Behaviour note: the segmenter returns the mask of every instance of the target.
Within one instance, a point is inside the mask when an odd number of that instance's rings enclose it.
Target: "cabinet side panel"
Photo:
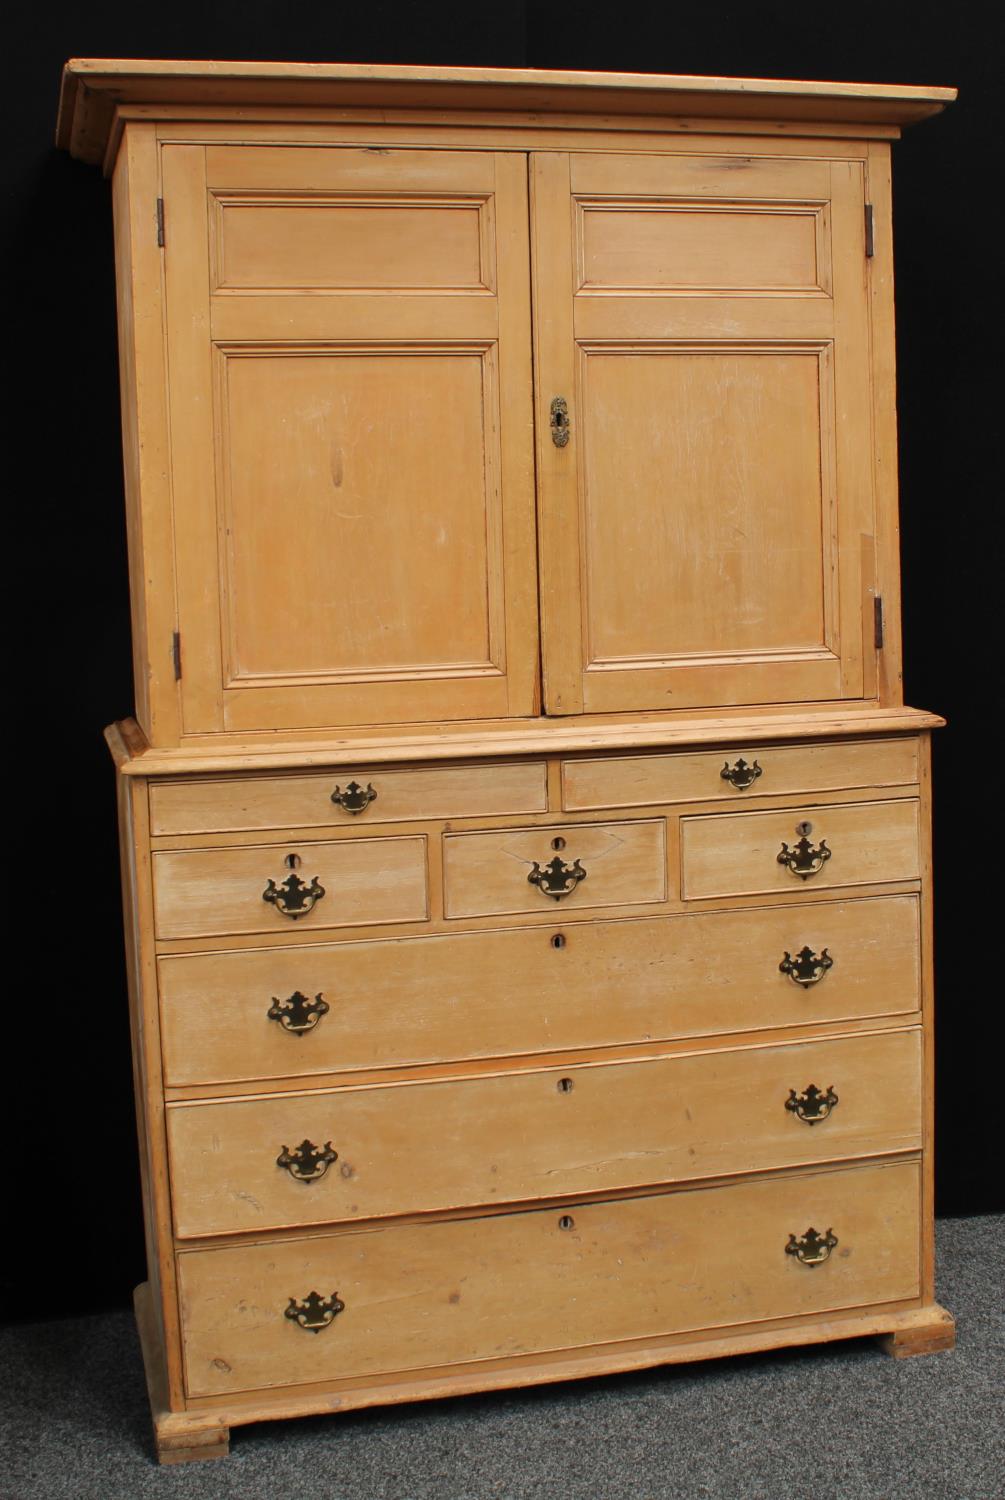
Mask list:
[[[171,1410],[184,1407],[180,1363],[180,1349],[168,1179],[159,1030],[156,969],[154,954],[146,780],[120,774],[117,779],[120,849],[134,1082],[150,1297],[148,1309],[164,1339],[166,1393]]]
[[[151,745],[175,746],[179,738],[178,699],[172,648],[175,625],[174,591],[160,252],[157,243],[157,201],[160,193],[155,125],[129,124],[124,134],[112,177],[124,474],[129,560],[136,717]]]
[[[873,255],[868,262],[870,307],[876,518],[876,591],[883,599],[883,646],[878,652],[879,699],[883,706],[903,703],[896,402],[896,367],[890,145],[873,141],[869,148],[865,194],[872,207]]]

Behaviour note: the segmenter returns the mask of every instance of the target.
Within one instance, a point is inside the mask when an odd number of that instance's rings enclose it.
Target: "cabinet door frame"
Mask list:
[[[581,274],[577,211],[592,192],[577,189],[577,164],[610,179],[610,198],[645,199],[647,165],[687,182],[693,194],[709,192],[699,176],[707,142],[687,153],[552,151],[531,154],[539,522],[544,711],[550,715],[853,700],[876,695],[871,596],[876,583],[869,312],[864,239],[864,165],[861,160],[808,152],[805,167],[814,177],[830,241],[831,285],[824,274],[819,291],[808,295],[742,293],[730,303],[757,310],[738,338],[716,322],[714,301],[704,288],[696,295],[661,296],[651,327],[646,327],[644,295],[576,297]],[[817,648],[681,656],[672,664],[632,660],[591,663],[587,542],[584,368],[593,352],[713,351],[728,346],[818,356],[822,378],[841,388],[829,407],[834,416],[832,465],[821,450],[823,515],[827,519],[828,483],[834,509],[832,557],[823,559],[824,639]],[[549,406],[555,395],[567,400],[571,428],[565,446],[555,447],[549,428]],[[771,192],[785,195],[772,181],[776,162],[781,184],[804,164],[771,156],[769,147],[759,152]],[[748,140],[732,144],[741,165],[753,154]],[[734,168],[726,198],[743,175]],[[619,165],[629,180],[622,188]]]
[[[213,175],[206,162],[228,149],[243,172],[254,174],[253,157],[269,148],[169,143],[162,146],[162,183],[167,229],[165,250],[166,344],[169,378],[176,601],[180,636],[182,733],[188,736],[533,716],[540,705],[537,600],[531,337],[526,152],[450,153],[405,145],[391,153],[399,161],[408,156],[439,180],[453,175],[490,176],[496,239],[494,296],[437,297],[426,292],[400,297],[402,330],[395,334],[396,297],[341,297],[339,307],[348,310],[335,337],[319,336],[319,310],[339,300],[314,293],[259,298],[260,339],[239,324],[255,293],[213,296]],[[222,367],[257,350],[282,354],[351,346],[411,354],[456,352],[480,360],[486,442],[496,447],[496,491],[486,490],[486,524],[496,530],[486,541],[486,606],[490,645],[486,662],[461,662],[320,674],[309,671],[245,682],[235,678],[227,646],[228,572],[222,465]],[[339,143],[325,150],[361,159],[366,172],[366,151]],[[448,327],[437,330],[436,303],[453,305]],[[379,569],[381,539],[359,565]],[[385,153],[370,155],[371,174],[379,173]],[[288,157],[311,147],[284,147]]]

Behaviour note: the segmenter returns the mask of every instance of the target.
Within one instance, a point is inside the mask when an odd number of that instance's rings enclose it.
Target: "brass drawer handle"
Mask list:
[[[271,878],[263,893],[263,901],[274,905],[281,914],[295,920],[309,913],[326,893],[315,876],[309,886],[295,873],[291,873],[278,887]]]
[[[747,789],[764,773],[756,759],[749,765],[741,756],[731,768],[727,760],[720,774],[721,779],[728,781],[735,789],[742,791]]]
[[[338,1314],[344,1310],[345,1305],[339,1298],[336,1291],[324,1300],[316,1291],[312,1291],[301,1303],[294,1298],[290,1298],[284,1316],[294,1322],[300,1327],[315,1334],[330,1325]]]
[[[316,1027],[321,1017],[328,1013],[330,1007],[319,992],[312,1000],[298,991],[296,991],[284,1001],[272,996],[272,1002],[267,1012],[267,1017],[278,1022],[284,1030],[290,1034],[301,1036]]]
[[[577,858],[570,866],[557,855],[543,869],[536,860],[533,864],[532,870],[528,875],[528,882],[538,887],[543,894],[553,897],[556,901],[573,892],[576,888],[587,876],[587,872]]]
[[[329,1166],[338,1159],[338,1154],[333,1148],[332,1142],[328,1141],[323,1148],[315,1147],[308,1138],[291,1151],[285,1144],[276,1160],[277,1167],[286,1169],[294,1180],[306,1184],[317,1181],[325,1175]]]
[[[792,981],[805,989],[814,984],[818,983],[833,966],[834,961],[825,947],[818,957],[809,946],[805,946],[793,957],[787,950],[779,966],[779,972],[788,976]]]
[[[788,844],[783,842],[777,858],[778,863],[787,866],[793,874],[804,880],[819,872],[827,861],[831,858],[832,852],[828,847],[825,840],[821,840],[820,844],[816,849],[804,835],[791,850]]]
[[[838,1243],[830,1228],[822,1236],[811,1226],[802,1236],[798,1237],[790,1233],[788,1242],[785,1248],[785,1253],[793,1256],[802,1264],[812,1268],[826,1261]]]
[[[344,790],[337,784],[331,795],[331,801],[350,814],[357,815],[363,813],[370,804],[377,799],[377,793],[372,784],[368,783],[365,789],[353,779]]]
[[[825,1092],[820,1091],[815,1085],[811,1084],[798,1096],[794,1090],[790,1090],[788,1099],[785,1103],[785,1109],[807,1124],[812,1125],[826,1119],[840,1100],[830,1085]]]

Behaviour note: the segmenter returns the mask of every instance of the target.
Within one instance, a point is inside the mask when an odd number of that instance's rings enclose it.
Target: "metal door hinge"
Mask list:
[[[874,643],[875,649],[880,650],[884,645],[884,632],[883,601],[881,596],[875,596],[874,601]]]
[[[172,657],[175,681],[181,680],[182,675],[181,640],[179,632],[174,632],[172,636]]]
[[[874,256],[874,212],[872,203],[866,203],[864,207],[865,231],[865,254],[868,259]]]
[[[164,202],[163,198],[157,198],[156,203],[156,212],[157,244],[159,248],[165,246],[165,225]]]

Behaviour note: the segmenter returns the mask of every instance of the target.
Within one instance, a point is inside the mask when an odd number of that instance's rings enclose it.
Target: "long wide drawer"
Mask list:
[[[156,936],[164,939],[427,920],[428,908],[425,837],[417,836],[155,853],[152,857]]]
[[[562,806],[567,810],[585,810],[726,799],[736,802],[757,794],[815,793],[848,788],[897,786],[916,783],[919,775],[917,739],[850,741],[828,744],[744,746],[729,750],[568,759],[562,765]]]
[[[921,1031],[908,1031],[511,1074],[169,1105],[167,1115],[176,1232],[180,1238],[335,1222],[631,1188],[909,1150],[921,1147]]]
[[[666,836],[664,819],[593,823],[443,835],[444,913],[450,918],[543,911],[558,908],[637,905],[667,900]]]
[[[774,892],[814,892],[824,887],[918,880],[920,873],[919,803],[912,798],[886,801],[688,817],[681,819],[682,865],[682,893],[685,899]]]
[[[425,937],[164,956],[159,961],[164,1076],[168,1085],[219,1083],[631,1043],[914,1012],[920,1005],[918,898],[908,895],[591,923],[531,927]]]
[[[195,1396],[418,1369],[906,1300],[919,1295],[919,1169],[914,1161],[805,1174],[555,1209],[423,1224],[377,1226],[285,1241],[181,1252],[177,1258],[188,1395]]]
[[[546,811],[547,807],[546,764],[541,761],[492,765],[436,767],[406,770],[348,770],[305,775],[227,778],[153,783],[149,792],[151,833],[157,835],[332,826],[360,823],[492,816]]]

